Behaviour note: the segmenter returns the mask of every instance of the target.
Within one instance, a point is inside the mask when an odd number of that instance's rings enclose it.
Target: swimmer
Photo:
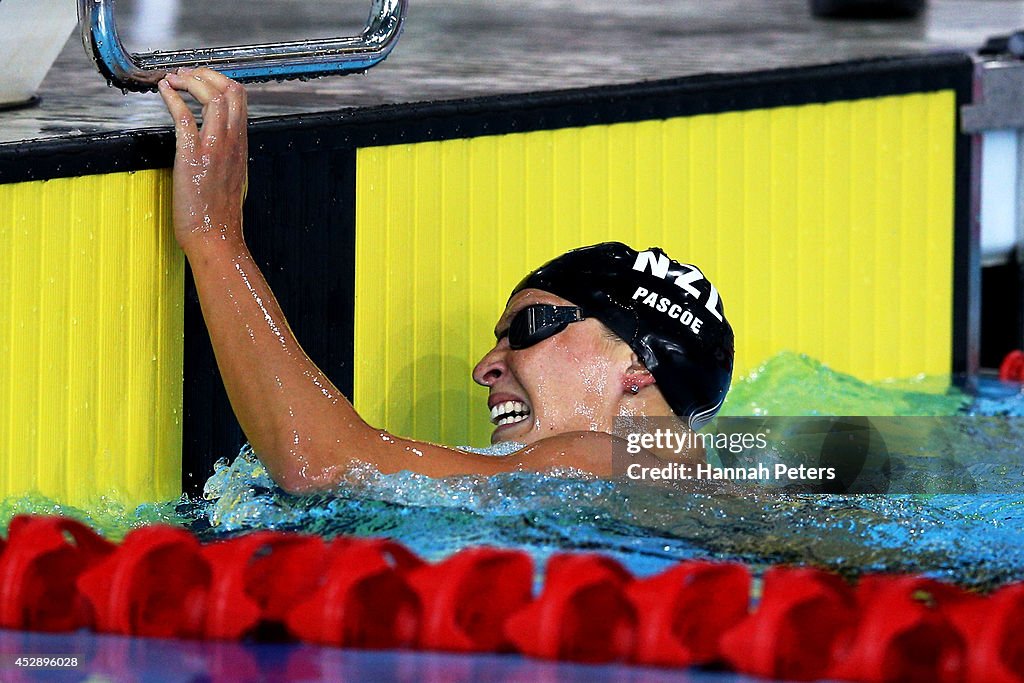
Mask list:
[[[202,68],[167,74],[158,87],[174,122],[177,143],[173,174],[173,216],[175,237],[190,263],[217,360],[234,412],[250,443],[275,481],[288,492],[307,492],[337,485],[356,462],[370,462],[385,473],[406,470],[437,477],[566,467],[609,477],[616,416],[681,417],[695,430],[716,413],[728,391],[733,361],[733,337],[717,292],[697,268],[675,262],[657,248],[639,253],[621,243],[607,243],[568,252],[527,275],[512,293],[494,329],[496,343],[472,371],[475,381],[488,389],[487,407],[495,426],[491,442],[516,441],[524,446],[508,456],[490,457],[395,436],[368,424],[303,351],[245,244],[241,213],[247,185],[247,95],[240,85],[213,70]],[[187,91],[202,107],[201,127],[181,96]]]

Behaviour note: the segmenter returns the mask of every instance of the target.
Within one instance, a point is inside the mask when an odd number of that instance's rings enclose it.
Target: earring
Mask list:
[[[634,395],[638,394],[639,390],[639,386],[635,384],[634,384],[629,387],[629,389],[630,393]]]

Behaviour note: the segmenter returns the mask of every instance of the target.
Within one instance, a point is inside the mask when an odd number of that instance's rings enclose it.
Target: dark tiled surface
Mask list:
[[[913,21],[824,21],[811,18],[805,0],[663,0],[646,4],[608,0],[413,0],[404,35],[388,60],[364,75],[250,86],[253,117],[410,102],[621,83],[715,72],[737,72],[958,48],[975,48],[988,36],[1024,26],[1024,0],[931,0],[927,14]],[[363,0],[264,0],[243,3],[229,0],[120,0],[117,14],[127,46],[137,50],[255,42],[355,33],[370,3]],[[40,88],[41,104],[34,108],[0,114],[0,143],[162,126],[168,121],[156,94],[123,94],[107,87],[86,56],[76,32]]]

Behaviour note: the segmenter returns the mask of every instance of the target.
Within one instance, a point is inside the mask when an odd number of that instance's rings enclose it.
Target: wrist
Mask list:
[[[179,237],[178,242],[180,247],[190,262],[210,258],[252,258],[240,230],[232,231],[212,229],[200,229]]]

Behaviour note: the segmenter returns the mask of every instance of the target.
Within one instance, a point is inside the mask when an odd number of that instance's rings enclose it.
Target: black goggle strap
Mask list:
[[[575,306],[558,306],[550,304],[534,304],[519,311],[512,320],[508,332],[509,346],[514,350],[526,348],[546,339],[564,330],[570,323],[584,320],[581,309]]]

